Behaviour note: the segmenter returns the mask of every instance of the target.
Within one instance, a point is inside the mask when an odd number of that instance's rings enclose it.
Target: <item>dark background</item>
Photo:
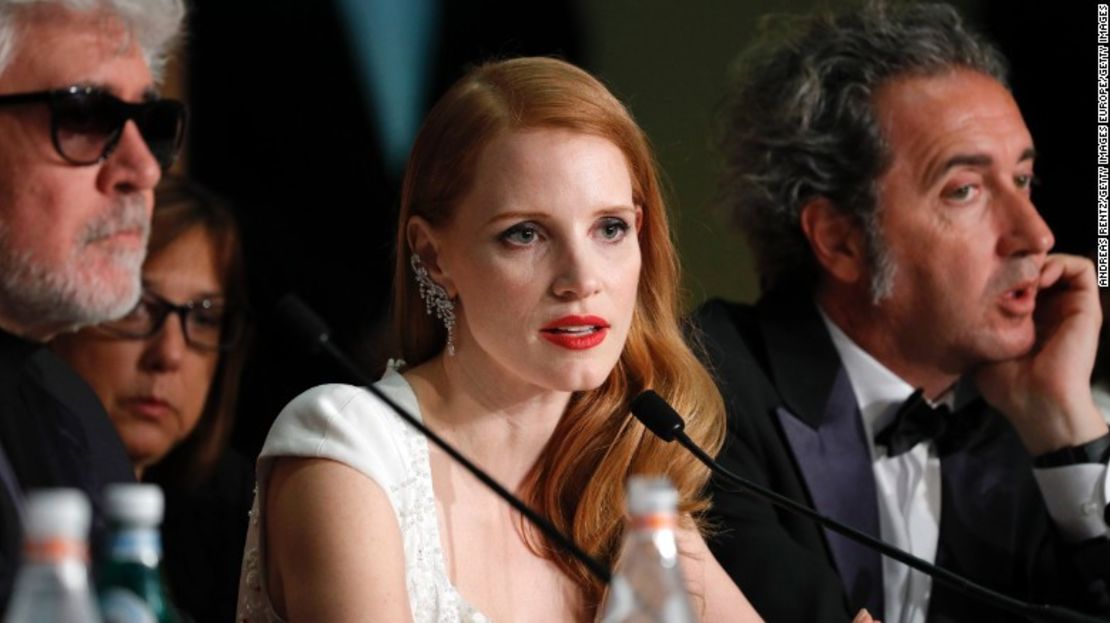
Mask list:
[[[384,162],[374,109],[357,74],[349,29],[333,0],[194,0],[184,75],[191,112],[187,174],[234,201],[243,224],[256,336],[243,384],[235,446],[254,457],[274,416],[288,400],[313,384],[344,379],[326,363],[308,356],[269,318],[274,301],[287,292],[297,292],[331,324],[335,339],[375,377],[393,350],[386,319],[399,178]],[[757,295],[750,257],[741,237],[727,228],[714,203],[717,160],[711,147],[713,117],[730,63],[756,30],[759,16],[771,12],[798,12],[833,3],[705,0],[682,3],[632,0],[519,2],[492,0],[447,0],[439,4],[439,20],[431,51],[427,99],[429,104],[472,63],[489,58],[523,54],[555,54],[593,71],[623,99],[652,139],[668,182],[689,305],[711,296],[751,300]],[[1038,147],[1036,201],[1057,237],[1057,249],[1085,254],[1093,248],[1095,229],[1095,5],[1077,1],[1046,3],[967,0],[956,6],[995,41],[1011,61],[1013,89]]]

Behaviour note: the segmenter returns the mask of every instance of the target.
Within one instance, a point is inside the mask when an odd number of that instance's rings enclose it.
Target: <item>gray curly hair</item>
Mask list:
[[[185,13],[184,0],[0,0],[0,76],[6,69],[15,51],[22,27],[34,11],[51,8],[61,9],[81,13],[103,12],[120,20],[137,43],[155,79],[160,81],[167,56],[172,49],[180,34]]]
[[[824,197],[859,220],[867,234],[872,298],[879,301],[889,293],[894,273],[879,231],[875,183],[889,165],[890,157],[873,105],[874,92],[893,77],[936,75],[957,67],[983,72],[1006,86],[1006,63],[1000,53],[976,34],[969,31],[954,8],[937,4],[890,7],[876,1],[855,12],[781,20],[781,29],[771,20],[764,22],[762,39],[740,57],[731,95],[726,106],[720,144],[726,162],[722,187],[726,207],[745,233],[755,253],[762,288],[766,290],[788,281],[815,287],[819,271],[800,224],[801,209],[814,197]]]

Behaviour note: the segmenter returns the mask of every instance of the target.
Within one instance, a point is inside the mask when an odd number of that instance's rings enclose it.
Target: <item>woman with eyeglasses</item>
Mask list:
[[[179,178],[167,177],[157,189],[147,257],[142,268],[143,295],[136,307],[123,318],[56,337],[50,346],[91,385],[119,433],[139,480],[162,485],[166,495],[166,514],[163,526],[164,563],[175,603],[199,621],[229,620],[233,617],[239,565],[253,478],[250,463],[227,449],[244,356],[246,285],[238,228],[228,207],[198,186]]]

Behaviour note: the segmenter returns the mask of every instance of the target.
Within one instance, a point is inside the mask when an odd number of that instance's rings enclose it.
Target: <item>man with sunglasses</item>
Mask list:
[[[44,341],[61,332],[121,316],[133,308],[140,297],[140,269],[144,257],[156,182],[177,152],[183,133],[185,112],[181,103],[159,99],[154,89],[168,50],[180,30],[184,14],[183,0],[146,0],[142,3],[108,0],[78,3],[64,0],[0,0],[0,609],[5,608],[19,554],[21,529],[19,515],[25,490],[43,487],[76,487],[88,493],[94,509],[92,540],[94,549],[104,532],[99,493],[104,483],[134,478],[122,445],[91,390],[73,372],[41,346]]]

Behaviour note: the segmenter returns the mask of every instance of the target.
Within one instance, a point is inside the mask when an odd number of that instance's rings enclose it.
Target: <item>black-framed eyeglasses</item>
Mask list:
[[[221,298],[201,298],[178,305],[149,290],[144,290],[141,299],[134,309],[122,318],[98,325],[99,330],[116,337],[128,339],[145,339],[155,335],[161,330],[170,314],[177,314],[187,344],[201,351],[226,351],[232,349],[241,339],[243,326],[240,316],[229,309]]]
[[[74,165],[92,165],[107,159],[118,145],[124,127],[128,119],[134,121],[149,149],[162,168],[166,169],[173,163],[183,140],[186,117],[185,107],[181,102],[170,99],[158,99],[137,103],[126,102],[100,88],[80,86],[45,91],[0,95],[0,107],[42,103],[48,104],[51,114],[51,139],[58,154]]]

